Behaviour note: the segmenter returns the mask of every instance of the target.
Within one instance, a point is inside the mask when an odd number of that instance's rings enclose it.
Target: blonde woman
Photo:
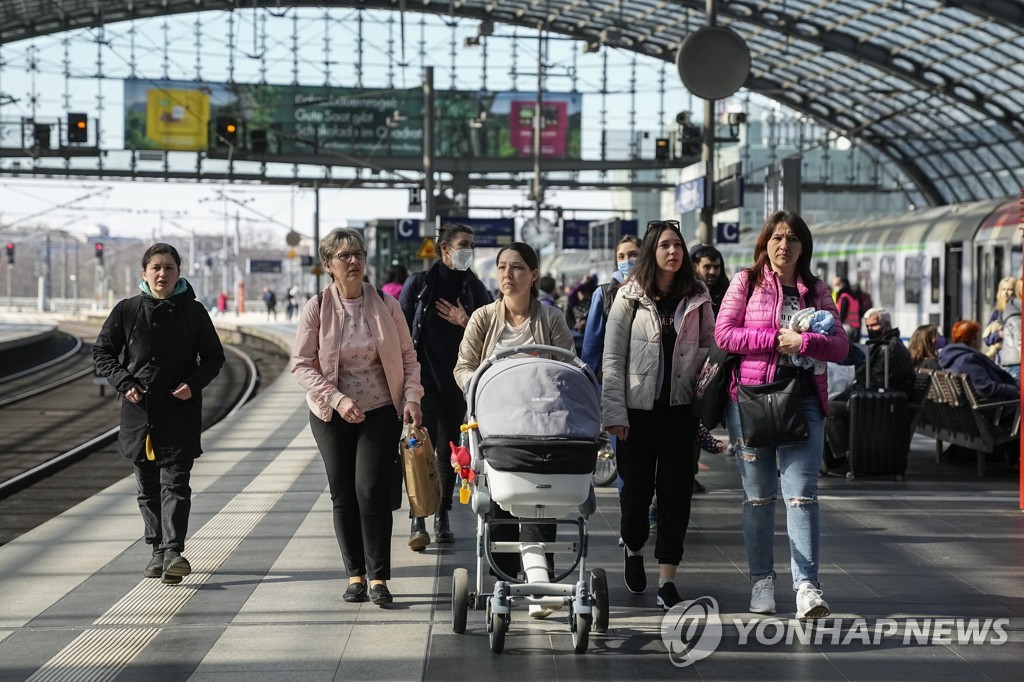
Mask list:
[[[1002,278],[997,288],[996,299],[991,313],[988,319],[983,333],[984,351],[990,358],[999,362],[999,355],[1004,335],[1003,331],[1005,312],[1008,305],[1017,299],[1016,292],[1018,285],[1018,279],[1012,276]]]

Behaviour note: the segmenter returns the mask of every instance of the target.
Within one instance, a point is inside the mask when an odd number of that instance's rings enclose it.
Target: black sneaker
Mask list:
[[[354,603],[363,602],[367,600],[367,588],[365,582],[356,582],[354,583],[350,583],[343,595],[343,601]]]
[[[391,604],[393,602],[393,598],[387,586],[383,584],[377,584],[370,587],[369,596],[373,604],[380,606],[387,604]]]
[[[667,611],[677,604],[681,602],[682,600],[673,582],[667,582],[658,589],[657,598],[657,604]]]
[[[160,578],[163,572],[164,550],[155,550],[145,568],[144,573],[144,577],[149,578]]]
[[[634,594],[641,594],[646,591],[647,585],[647,580],[642,555],[630,556],[628,548],[624,546],[624,578],[627,589]]]
[[[698,480],[694,479],[693,488],[693,493],[696,494],[705,493],[707,489],[704,485],[699,482]]]
[[[162,582],[166,584],[176,584],[181,582],[183,577],[191,574],[191,567],[188,561],[177,550],[169,549],[164,552],[163,565]]]

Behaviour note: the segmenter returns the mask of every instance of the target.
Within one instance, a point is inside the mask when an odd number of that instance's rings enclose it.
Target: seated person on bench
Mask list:
[[[938,360],[940,366],[944,371],[967,374],[976,394],[981,401],[987,402],[1019,399],[1019,386],[1013,376],[994,362],[980,351],[981,335],[980,325],[976,322],[962,319],[954,325],[952,331],[952,343],[940,350]]]
[[[871,308],[865,313],[864,322],[868,332],[867,344],[870,362],[870,389],[887,387],[891,390],[902,392],[909,397],[914,392],[915,372],[909,352],[901,341],[899,329],[892,327],[890,312],[883,308]],[[850,414],[848,404],[851,392],[869,387],[865,382],[865,364],[857,368],[853,384],[829,402],[830,413],[826,425],[826,432],[833,455],[833,461],[838,462],[845,458],[849,448],[849,426]],[[888,353],[889,376],[886,382],[886,353]]]

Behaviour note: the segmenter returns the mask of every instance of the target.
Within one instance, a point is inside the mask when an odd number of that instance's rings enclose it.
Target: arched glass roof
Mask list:
[[[1016,195],[1024,182],[1024,26],[1024,0],[718,0],[718,23],[733,28],[748,42],[753,66],[745,87],[815,119],[844,136],[872,147],[902,168],[928,203],[943,204]],[[673,62],[679,43],[707,22],[703,0],[354,0],[332,6],[427,12],[545,29],[592,43],[602,43]],[[273,0],[0,0],[0,43],[99,24],[176,13],[258,7],[323,6],[323,2],[284,2]]]

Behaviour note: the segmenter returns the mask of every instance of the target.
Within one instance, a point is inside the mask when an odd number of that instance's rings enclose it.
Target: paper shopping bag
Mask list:
[[[410,516],[418,518],[429,516],[435,513],[441,501],[441,493],[440,480],[433,448],[430,438],[425,429],[417,429],[411,424],[406,424],[400,444],[406,489],[410,507]]]

